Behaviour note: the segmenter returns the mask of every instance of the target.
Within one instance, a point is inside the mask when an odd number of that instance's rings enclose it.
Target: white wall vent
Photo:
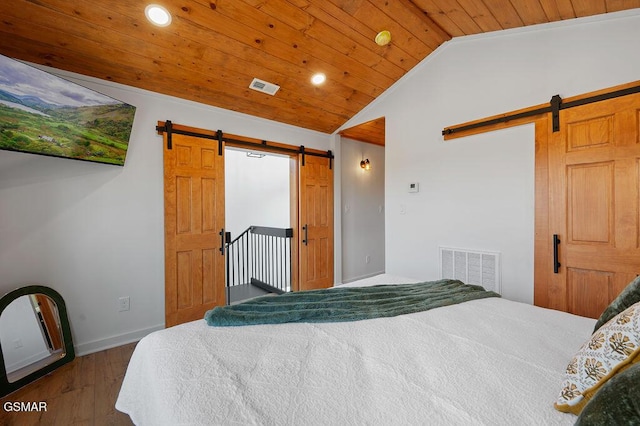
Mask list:
[[[468,284],[479,285],[490,291],[501,293],[500,266],[500,252],[478,251],[440,247],[440,278],[456,279]]]
[[[271,83],[255,78],[254,78],[251,83],[249,87],[254,90],[262,92],[273,96],[281,88],[278,85]]]

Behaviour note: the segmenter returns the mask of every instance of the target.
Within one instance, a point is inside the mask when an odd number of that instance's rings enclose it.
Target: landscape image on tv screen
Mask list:
[[[136,108],[132,106],[13,59],[0,55],[0,149],[84,160],[123,166],[124,164]]]

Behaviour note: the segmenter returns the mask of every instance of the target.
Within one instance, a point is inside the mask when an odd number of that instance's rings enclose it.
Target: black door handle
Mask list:
[[[559,245],[561,241],[560,240],[557,234],[553,234],[553,261],[554,273],[558,273],[561,265],[558,259],[559,257]]]
[[[219,233],[219,234],[221,237],[221,245],[219,249],[220,253],[224,256],[225,248],[225,241],[226,235],[224,231],[224,229],[223,227]]]
[[[302,242],[304,245],[308,245],[308,226],[306,223],[302,228],[304,232],[304,237],[302,241]]]

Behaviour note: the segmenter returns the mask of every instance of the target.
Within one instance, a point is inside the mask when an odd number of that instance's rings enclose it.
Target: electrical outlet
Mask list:
[[[121,312],[130,310],[130,300],[129,296],[125,296],[127,297],[120,297],[118,300],[119,311]]]

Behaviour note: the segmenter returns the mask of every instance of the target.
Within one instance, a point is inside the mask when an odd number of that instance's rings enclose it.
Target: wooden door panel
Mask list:
[[[545,306],[597,318],[609,303],[640,270],[640,213],[639,209],[640,191],[640,162],[639,125],[640,95],[635,94],[560,111],[560,132],[554,132],[549,128],[544,139],[537,134],[536,138],[548,144],[549,196],[549,234],[560,235],[559,258],[561,266],[558,274],[548,271],[546,280],[535,280],[544,290],[536,290],[536,300]],[[551,257],[553,249],[538,253]],[[537,262],[541,265],[551,262]]]
[[[203,233],[210,234],[215,234],[221,230],[217,228],[218,224],[218,221],[216,217],[216,203],[219,198],[219,195],[216,190],[218,185],[216,179],[206,178],[201,179],[202,191],[201,196],[202,202],[201,200],[202,216],[201,214],[202,223],[201,228]]]
[[[333,213],[329,211],[329,189],[326,183],[321,183],[317,189],[317,193],[319,208],[317,211],[317,215],[315,223],[317,226],[321,227],[326,230],[329,223],[329,215]]]
[[[614,168],[613,161],[604,163],[599,163],[571,165],[567,166],[567,218],[568,242],[575,244],[585,243],[598,244],[613,244],[614,225],[613,220],[613,194]]]
[[[304,216],[300,218],[305,224],[313,226],[316,224],[316,199],[317,201],[316,192],[316,186],[314,183],[310,183],[303,186],[303,193],[302,198],[304,201],[304,207],[303,211],[305,212]]]
[[[188,176],[176,176],[176,234],[189,234],[192,230],[192,218],[193,214],[192,209],[192,178]]]
[[[609,115],[604,117],[598,117],[587,120],[567,123],[567,137],[568,141],[567,146],[569,152],[587,148],[601,147],[610,144],[613,139],[613,115]]]
[[[601,271],[572,268],[568,268],[567,273],[567,281],[568,293],[570,297],[568,301],[568,312],[582,316],[597,318],[609,304],[608,300],[610,300],[616,296],[614,293],[614,273]]]
[[[316,273],[317,269],[316,262],[317,257],[316,254],[316,240],[308,240],[306,245],[303,251],[304,255],[303,263],[306,267],[302,268],[304,275],[302,282],[311,282],[316,280]]]
[[[221,257],[220,253],[218,249],[206,249],[202,251],[202,272],[203,278],[202,291],[203,289],[202,299],[204,303],[217,303],[222,295],[221,294],[221,289],[218,281],[220,276],[224,276],[224,271],[218,271],[219,266],[218,257]]]
[[[218,152],[217,142],[207,139],[173,133],[172,138],[172,149],[167,149],[165,136],[165,278],[165,321],[167,327],[191,320],[202,319],[206,311],[216,306],[225,304],[224,257],[219,250],[221,243],[220,231],[224,228],[224,159]],[[195,129],[190,129],[199,133],[205,132]]]
[[[176,252],[176,285],[175,290],[177,297],[177,309],[179,310],[192,307],[193,303],[192,289],[193,289],[192,269],[193,261],[193,251]]]
[[[328,158],[307,156],[305,160],[305,164],[300,167],[300,200],[303,200],[300,207],[300,234],[307,242],[300,245],[300,277],[299,290],[326,288],[333,285],[333,175]]]
[[[329,239],[326,235],[317,239],[317,246],[316,260],[317,258],[316,267],[316,271],[315,275],[317,279],[321,280],[325,280],[330,277],[329,263],[329,256],[333,256],[332,250],[330,250],[330,244]]]

